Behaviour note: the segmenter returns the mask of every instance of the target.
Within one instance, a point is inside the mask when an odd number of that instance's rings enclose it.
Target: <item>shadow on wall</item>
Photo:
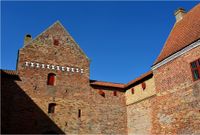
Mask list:
[[[46,115],[31,99],[16,83],[15,81],[20,81],[20,79],[15,75],[10,75],[3,71],[1,71],[1,133],[4,134],[64,134],[64,132]]]

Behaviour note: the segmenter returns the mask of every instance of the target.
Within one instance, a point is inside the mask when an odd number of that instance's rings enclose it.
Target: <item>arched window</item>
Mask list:
[[[56,75],[53,73],[49,73],[48,76],[47,81],[47,85],[51,85],[54,86],[55,84],[56,79]]]
[[[55,108],[56,104],[54,103],[50,103],[48,106],[48,113],[54,113],[55,112]]]

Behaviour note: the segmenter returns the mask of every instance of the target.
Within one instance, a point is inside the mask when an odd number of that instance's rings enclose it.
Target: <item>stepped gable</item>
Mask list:
[[[160,54],[154,63],[154,65],[160,62],[166,58],[177,52],[194,42],[200,39],[200,4],[197,5],[187,13],[184,16],[180,21],[176,22],[168,37]]]

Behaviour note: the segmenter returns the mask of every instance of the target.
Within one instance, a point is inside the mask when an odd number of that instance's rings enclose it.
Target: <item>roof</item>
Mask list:
[[[142,82],[143,81],[152,77],[153,76],[153,72],[151,71],[149,71],[143,74],[139,77],[131,81],[126,84],[118,83],[106,82],[94,80],[90,80],[90,84],[93,85],[99,86],[112,87],[126,89],[133,85],[135,85]]]
[[[179,21],[176,23],[175,24],[168,37],[161,52],[154,63],[154,65],[160,62],[166,58],[181,50],[192,43],[200,39],[200,4],[198,4],[186,14],[184,15],[183,19]]]
[[[92,80],[90,80],[90,85],[100,86],[111,87],[120,88],[124,88],[125,84],[119,83],[106,82],[102,81]]]
[[[12,70],[5,70],[1,69],[1,76],[2,74],[13,75],[18,75],[17,72],[18,71]]]
[[[1,78],[7,78],[16,80],[20,80],[19,75],[18,77],[17,71],[13,70],[2,70],[1,68],[0,76],[1,74]]]
[[[143,74],[139,77],[131,81],[125,85],[126,88],[130,87],[132,85],[139,83],[144,80],[148,78],[153,76],[153,72],[151,71],[149,71]]]

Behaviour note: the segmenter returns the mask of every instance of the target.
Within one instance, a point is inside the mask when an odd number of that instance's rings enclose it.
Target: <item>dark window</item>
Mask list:
[[[195,61],[190,64],[191,66],[192,74],[194,82],[195,81],[199,79],[200,79],[200,59],[199,59]]]
[[[81,116],[81,110],[79,108],[78,113],[78,118],[82,117]]]
[[[104,97],[105,97],[105,93],[101,90],[99,90],[99,94]]]
[[[54,103],[50,103],[48,107],[48,113],[54,113],[55,112],[55,108],[56,104]]]
[[[52,73],[50,73],[49,75],[48,73],[47,84],[48,85],[50,85],[54,86],[55,84],[56,75]]]
[[[132,88],[131,91],[132,94],[134,94],[134,88]]]
[[[140,85],[142,85],[142,89],[145,90],[146,88],[146,83],[144,82]]]
[[[117,96],[117,91],[114,91],[113,94],[115,96]]]
[[[55,39],[54,38],[54,43],[53,44],[57,46],[59,45],[59,40]]]

